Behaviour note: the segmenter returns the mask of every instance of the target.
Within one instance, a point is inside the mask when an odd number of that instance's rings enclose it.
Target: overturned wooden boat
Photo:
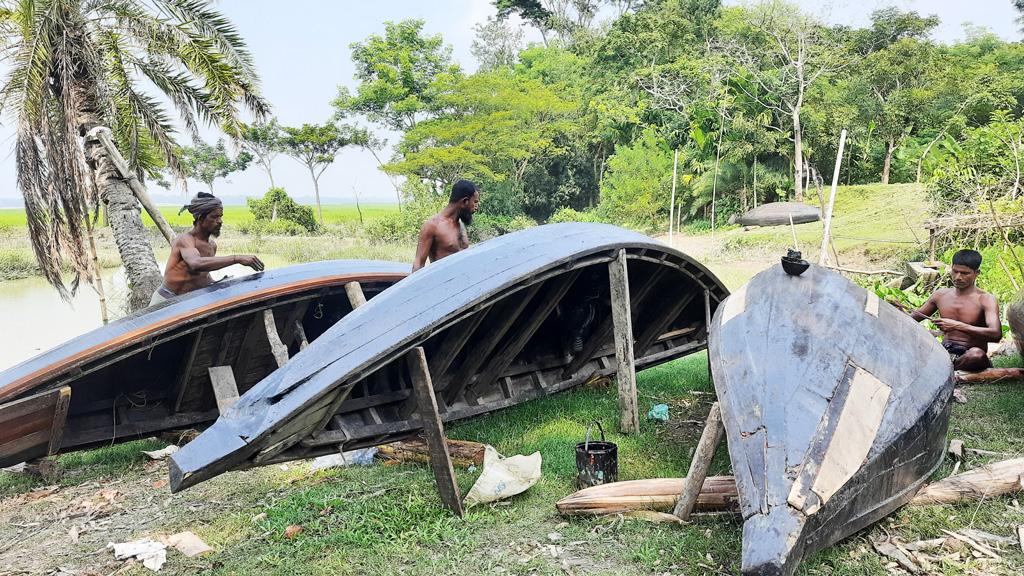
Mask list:
[[[608,263],[625,254],[637,368],[667,361],[706,347],[706,320],[728,291],[707,269],[684,254],[640,234],[609,225],[573,223],[542,226],[496,238],[428,266],[353,312],[248,392],[210,428],[175,454],[170,465],[171,489],[177,491],[227,471],[390,442],[418,432],[423,426],[404,357],[415,347],[423,347],[443,421],[456,421],[566,390],[596,375],[616,372]]]
[[[776,202],[761,205],[746,212],[737,218],[737,223],[744,226],[775,226],[790,225],[790,218],[794,224],[813,222],[820,220],[820,210],[813,206],[799,202]]]
[[[947,354],[934,338],[907,315],[834,272],[814,265],[800,276],[789,276],[777,264],[761,273],[727,299],[712,322],[709,350],[715,387],[718,394],[743,517],[742,573],[749,575],[790,575],[804,556],[828,546],[878,520],[910,500],[942,461],[954,374]]]
[[[165,430],[201,426],[217,419],[219,403],[230,399],[213,388],[209,368],[230,372],[238,391],[245,391],[278,367],[279,362],[317,338],[352,310],[345,286],[358,281],[366,298],[371,298],[404,277],[410,268],[407,264],[373,261],[341,260],[291,266],[221,282],[153,306],[85,334],[0,373],[0,466],[9,466],[25,460],[103,443],[133,439]]]

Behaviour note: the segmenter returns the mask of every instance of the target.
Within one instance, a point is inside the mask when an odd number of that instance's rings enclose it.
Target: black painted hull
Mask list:
[[[776,265],[755,277],[720,308],[713,321],[709,351],[744,518],[742,572],[749,575],[791,575],[805,556],[826,547],[875,522],[909,501],[942,461],[954,375],[947,356],[936,340],[907,316],[833,272],[813,266],[800,277],[788,276]]]
[[[442,260],[414,274],[342,320],[309,347],[248,392],[206,432],[175,454],[170,465],[171,490],[181,490],[223,472],[388,442],[415,434],[422,428],[404,357],[414,347],[423,346],[443,420],[449,423],[566,390],[598,374],[615,373],[608,264],[624,249],[627,257],[637,367],[651,366],[706,347],[705,290],[713,312],[728,291],[707,269],[681,253],[640,234],[603,224],[559,224],[538,227],[491,240]]]
[[[139,438],[165,430],[203,426],[217,419],[218,411],[207,369],[213,366],[231,366],[239,392],[243,392],[277,368],[267,339],[263,311],[272,309],[279,335],[290,352],[298,352],[297,321],[308,339],[314,339],[351,310],[343,285],[358,280],[370,298],[404,277],[410,267],[405,264],[370,261],[329,261],[287,267],[220,282],[143,310],[78,337],[0,373],[0,466],[98,444]]]

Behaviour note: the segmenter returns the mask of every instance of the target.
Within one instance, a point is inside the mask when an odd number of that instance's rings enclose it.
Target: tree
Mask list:
[[[1012,0],[1014,7],[1021,15],[1015,21],[1021,26],[1020,31],[1024,34],[1024,0]]]
[[[223,140],[219,139],[216,144],[212,146],[201,141],[196,143],[195,147],[181,147],[179,153],[181,165],[186,176],[205,183],[212,194],[214,187],[214,181],[219,178],[224,178],[235,171],[244,171],[252,160],[252,156],[248,151],[243,150],[233,158],[228,155]]]
[[[485,24],[477,24],[473,27],[476,34],[471,46],[471,52],[480,64],[480,70],[485,71],[501,67],[511,67],[515,65],[522,47],[523,32],[520,28],[511,26],[507,21],[489,17]]]
[[[739,80],[736,84],[744,93],[777,116],[781,125],[788,121],[792,130],[795,198],[803,202],[804,151],[801,115],[809,88],[828,74],[836,71],[853,61],[841,42],[826,28],[794,7],[777,0],[773,0],[747,10],[738,9],[739,22],[733,24],[728,39],[718,48],[731,60]]]
[[[267,222],[274,222],[280,219],[295,223],[310,233],[316,229],[316,221],[311,208],[297,203],[289,196],[283,188],[271,187],[266,193],[262,199],[250,198],[246,200],[249,209],[256,221]]]
[[[366,146],[371,138],[365,130],[350,126],[327,123],[322,125],[304,124],[300,127],[283,127],[284,137],[281,142],[284,152],[306,166],[313,182],[319,223],[323,226],[323,221],[318,182],[323,173],[335,159],[341,149],[350,145]]]
[[[256,122],[242,126],[237,135],[242,149],[250,154],[267,174],[272,188],[276,187],[272,172],[272,164],[275,158],[280,154],[282,133],[276,117],[267,122]]]
[[[196,136],[198,120],[230,126],[238,122],[239,106],[261,116],[269,109],[257,90],[258,79],[245,44],[232,24],[203,0],[121,0],[114,2],[9,0],[2,3],[0,23],[5,34],[2,51],[10,70],[0,90],[0,108],[15,119],[17,130],[15,149],[19,187],[23,195],[33,249],[43,274],[65,299],[71,296],[60,275],[65,265],[73,270],[72,293],[82,277],[89,277],[86,241],[86,220],[100,201],[104,202],[131,288],[129,305],[134,309],[147,305],[161,278],[136,199],[97,139],[88,137],[82,147],[78,138],[103,125],[111,128],[118,147],[139,176],[165,166],[182,178],[171,117],[159,100],[143,90],[144,81],[169,100],[186,130]]]
[[[353,96],[346,87],[339,88],[339,94],[333,103],[341,118],[353,113],[366,115],[371,121],[378,122],[391,129],[399,131],[408,131],[433,108],[432,82],[440,75],[459,75],[459,67],[451,61],[451,48],[444,45],[441,35],[426,36],[422,32],[424,22],[420,20],[405,20],[397,23],[385,22],[385,36],[372,35],[362,42],[354,42],[350,46],[356,70],[355,78],[360,82]]]

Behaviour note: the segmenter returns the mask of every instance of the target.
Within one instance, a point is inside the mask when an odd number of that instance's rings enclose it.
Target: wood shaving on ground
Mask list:
[[[121,560],[126,560],[132,558],[142,561],[143,565],[150,570],[155,572],[160,570],[166,561],[166,545],[148,538],[144,538],[138,540],[122,543],[108,543],[107,548],[112,548],[116,559]]]
[[[154,451],[143,451],[141,452],[152,460],[163,460],[177,452],[180,448],[176,445],[172,444],[162,449]]]

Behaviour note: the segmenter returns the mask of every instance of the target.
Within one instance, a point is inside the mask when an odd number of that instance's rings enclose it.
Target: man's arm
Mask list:
[[[951,331],[957,331],[991,342],[998,342],[1003,337],[999,318],[998,303],[994,296],[990,294],[986,294],[981,301],[985,319],[985,326],[977,326],[954,320],[941,319],[936,321],[936,325],[944,332]]]
[[[432,220],[429,220],[422,225],[420,232],[415,256],[411,272],[415,272],[425,266],[428,257],[432,246],[434,235],[434,228]]]
[[[242,255],[203,257],[193,243],[182,242],[180,249],[181,257],[192,273],[208,272],[225,268],[234,264],[242,264],[258,271],[262,271],[264,267],[263,263],[254,255]]]
[[[916,321],[920,322],[921,321],[930,318],[938,310],[934,292],[921,307],[914,311],[910,312],[911,317]]]

